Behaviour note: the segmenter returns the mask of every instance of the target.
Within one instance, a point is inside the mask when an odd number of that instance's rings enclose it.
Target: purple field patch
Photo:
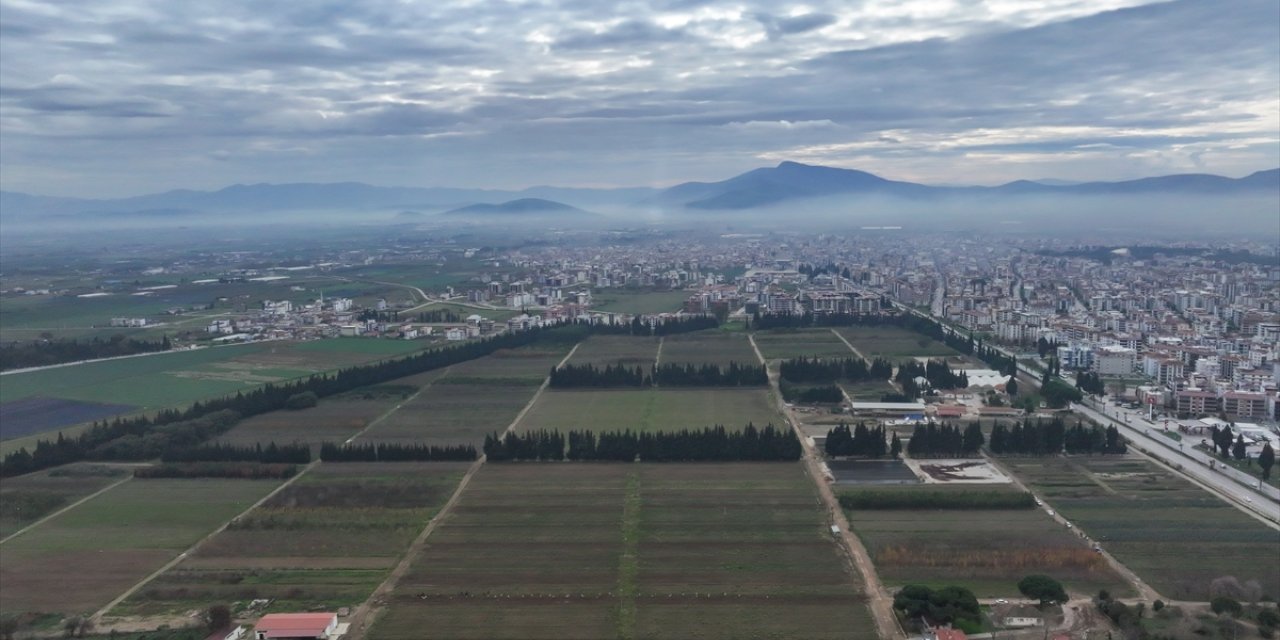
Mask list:
[[[45,397],[29,397],[0,405],[0,441],[53,430],[62,427],[115,416],[134,410],[132,405],[87,402]]]

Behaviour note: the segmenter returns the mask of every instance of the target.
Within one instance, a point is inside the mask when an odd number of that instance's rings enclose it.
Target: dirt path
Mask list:
[[[411,544],[395,567],[369,597],[355,609],[347,621],[350,625],[347,640],[361,640],[369,630],[397,584],[408,571],[412,563],[422,551],[431,533],[448,518],[467,486],[486,461],[486,457],[482,454],[468,469],[449,499],[437,512]],[[529,401],[499,436],[509,433],[519,424],[549,386],[550,380],[548,376]],[[558,363],[557,368],[567,363],[579,347],[580,342]]]
[[[659,343],[655,357],[655,367],[660,366],[661,362],[662,351],[665,341],[665,336],[661,336],[659,342]]]
[[[818,490],[820,498],[827,510],[830,522],[840,529],[843,546],[857,572],[862,577],[870,611],[876,624],[880,638],[885,639],[906,637],[892,609],[892,601],[883,586],[867,551],[861,542],[851,531],[847,519],[821,469],[821,458],[808,437],[803,433],[793,413],[782,399],[778,384],[778,374],[769,368],[753,337],[749,333],[749,341],[760,362],[766,365],[771,391],[775,398],[778,409],[786,418],[803,446],[805,468]]]
[[[834,328],[829,330],[858,357],[870,364],[871,360],[867,358],[859,351],[842,335]]]
[[[298,480],[321,463],[318,459],[308,464],[296,474],[244,510],[239,514],[221,525],[161,567],[135,584],[91,616],[99,632],[107,631],[111,625],[103,625],[103,617],[113,608],[125,600],[148,583],[181,562],[202,545],[226,529],[231,522],[246,515],[263,504]]]
[[[1100,554],[1114,571],[1130,583],[1137,592],[1140,599],[1149,602],[1164,598],[1155,590],[1103,548],[1090,538],[1084,538],[1092,546],[1097,546],[1101,549]],[[1011,470],[1006,467],[997,459],[984,454],[984,458],[992,465],[1006,475],[1015,486],[1034,495],[1044,503],[1044,508],[1053,510],[1052,518],[1064,526],[1070,522],[1062,516],[1059,510],[1053,508],[1043,496],[1036,495],[1034,491],[1020,480]],[[1092,594],[1082,594],[1088,596]]]
[[[43,517],[2,539],[0,539],[0,544],[7,542],[52,519],[132,479],[132,474],[110,484],[74,502]]]
[[[448,375],[451,365],[442,371],[441,375],[435,378],[423,385],[413,394],[404,400],[369,422],[366,426],[346,440],[343,445],[349,444],[364,434],[372,428],[393,414],[405,405],[409,404],[415,400],[424,392],[442,378]]]

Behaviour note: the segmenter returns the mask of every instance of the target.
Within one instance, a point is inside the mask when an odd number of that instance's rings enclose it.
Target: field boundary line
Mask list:
[[[228,528],[231,522],[243,517],[266,502],[298,480],[322,462],[317,459],[307,464],[303,469],[235,516],[223,523],[214,530],[199,540],[158,569],[142,579],[89,617],[98,624],[108,612],[146,585],[184,560],[201,546]]]
[[[470,466],[448,500],[433,516],[406,550],[396,565],[384,580],[352,613],[348,619],[350,640],[359,640],[371,627],[381,609],[382,601],[394,590],[400,580],[408,571],[412,563],[420,554],[430,535],[449,515],[460,499],[463,492],[475,475],[488,459],[483,454]],[[549,374],[530,400],[500,435],[504,436],[515,428],[549,385],[551,380]],[[577,343],[560,362],[557,367],[563,366],[573,355],[581,343]]]
[[[372,428],[396,412],[404,406],[414,401],[424,392],[430,388],[438,381],[448,375],[453,365],[444,368],[441,374],[423,385],[413,394],[372,420],[364,427],[347,439],[343,444],[348,445],[363,435]]]
[[[806,472],[817,489],[819,498],[828,511],[829,521],[840,529],[841,546],[854,571],[862,578],[866,604],[878,630],[880,638],[903,638],[908,637],[898,621],[868,552],[861,540],[854,535],[834,493],[821,471],[816,450],[783,400],[778,383],[781,375],[770,370],[752,335],[748,334],[751,345],[761,363],[765,365],[770,384],[770,392],[774,397],[780,411],[801,443],[804,452],[802,456]]]
[[[871,361],[864,356],[859,350],[854,347],[850,341],[849,341],[834,328],[830,328],[830,332],[834,335],[847,346],[850,351],[863,360],[869,363]]]
[[[11,534],[0,540],[0,544],[7,542],[52,519],[120,485],[133,479],[131,472],[129,475],[77,500],[74,502],[54,512],[43,517]]]

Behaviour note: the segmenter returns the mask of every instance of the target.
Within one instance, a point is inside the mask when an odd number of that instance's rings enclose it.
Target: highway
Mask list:
[[[1103,425],[1112,424],[1117,426],[1132,446],[1163,462],[1185,477],[1210,490],[1243,510],[1264,520],[1274,528],[1280,528],[1280,489],[1262,483],[1247,474],[1219,464],[1208,454],[1194,449],[1194,442],[1179,442],[1158,433],[1160,427],[1145,420],[1141,411],[1131,411],[1099,399],[1087,397],[1084,404],[1073,404],[1072,408]],[[894,305],[899,309],[938,322],[937,318],[895,301]],[[1018,361],[1018,370],[1036,380],[1044,374]],[[988,342],[987,346],[1016,359],[1018,354]],[[945,332],[954,335],[966,335],[941,322]],[[1074,385],[1073,378],[1063,376],[1063,380]],[[1209,468],[1212,460],[1215,468]]]

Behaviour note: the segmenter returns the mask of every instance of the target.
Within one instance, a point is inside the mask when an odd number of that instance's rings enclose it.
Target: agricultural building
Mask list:
[[[343,635],[345,629],[340,627],[335,613],[276,613],[263,616],[256,624],[254,630],[254,640],[299,639],[317,640],[318,639],[333,640]]]

